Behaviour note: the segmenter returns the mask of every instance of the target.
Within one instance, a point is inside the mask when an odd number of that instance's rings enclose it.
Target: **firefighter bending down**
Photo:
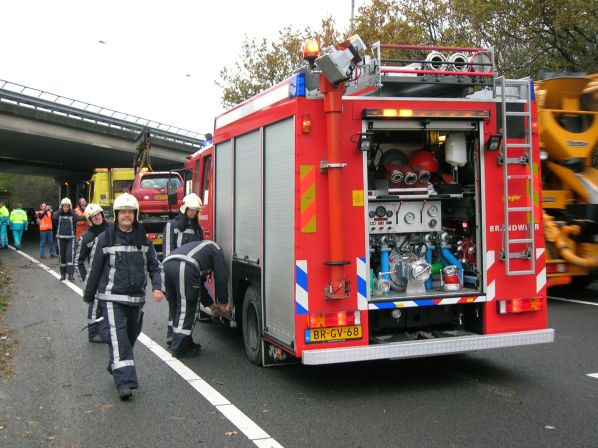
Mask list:
[[[184,197],[180,209],[180,213],[166,224],[163,233],[164,237],[163,252],[164,259],[175,249],[185,244],[190,242],[203,240],[203,232],[198,219],[199,213],[202,207],[202,203],[199,197],[194,193],[190,193]],[[166,342],[169,346],[172,341],[172,328],[176,302],[169,299],[168,303],[169,305],[168,328]]]
[[[113,207],[116,223],[107,227],[97,240],[84,293],[84,301],[91,304],[96,297],[100,304],[104,318],[100,323],[100,334],[109,344],[110,363],[107,368],[113,378],[121,400],[128,400],[132,395],[132,389],[138,388],[138,384],[133,353],[133,346],[141,331],[148,273],[151,279],[153,299],[159,303],[164,297],[163,290],[162,269],[153,246],[142,227],[138,222],[139,205],[135,196],[125,193],[115,199]]]
[[[89,226],[88,230],[83,233],[80,238],[75,259],[75,271],[79,280],[83,282],[87,278],[86,262],[93,258],[93,249],[98,236],[104,232],[107,226],[101,206],[97,204],[92,203],[87,205],[84,211],[84,216]],[[89,305],[87,318],[88,320],[88,338],[89,342],[100,343],[106,342],[99,333],[97,321],[102,317],[102,311],[98,300],[94,298],[94,301]]]
[[[231,312],[228,302],[228,272],[221,248],[212,241],[197,241],[188,243],[174,250],[163,262],[166,287],[166,294],[169,305],[175,310],[173,316],[173,331],[171,349],[173,356],[177,357],[196,356],[201,346],[192,341],[192,332],[198,300],[201,291],[201,305],[211,308],[214,316],[221,314],[227,315]],[[215,304],[205,288],[204,283],[212,272],[215,275]]]

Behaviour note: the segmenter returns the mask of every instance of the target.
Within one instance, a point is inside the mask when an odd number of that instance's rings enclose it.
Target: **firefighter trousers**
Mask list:
[[[100,304],[104,318],[99,325],[100,336],[109,343],[109,352],[110,360],[109,369],[113,377],[116,387],[120,390],[124,388],[134,389],[138,388],[138,384],[133,353],[133,347],[142,329],[143,314],[142,306],[125,304],[100,300]]]
[[[205,306],[210,306],[213,302],[204,285],[203,280],[195,268],[182,261],[173,260],[164,264],[166,297],[169,305],[169,326],[167,338],[172,334],[171,349],[173,353],[180,353],[192,347],[192,332],[198,304],[198,300],[201,290],[201,303]]]
[[[89,340],[93,339],[95,336],[99,335],[99,326],[97,320],[103,317],[103,313],[99,301],[95,298],[94,302],[88,305],[88,315],[87,313],[88,321],[88,336]]]
[[[58,241],[60,274],[74,274],[74,268],[75,246],[75,239],[69,239],[59,238]]]

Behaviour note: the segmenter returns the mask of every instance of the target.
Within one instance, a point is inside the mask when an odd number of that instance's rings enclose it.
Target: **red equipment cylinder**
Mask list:
[[[324,96],[324,110],[326,117],[327,130],[328,184],[328,199],[330,239],[330,261],[325,263],[331,267],[331,281],[327,288],[327,298],[337,299],[348,297],[348,284],[345,277],[345,265],[350,263],[344,260],[343,242],[344,238],[343,226],[342,191],[342,173],[343,165],[341,161],[341,123],[342,97],[346,87],[344,83],[334,85],[324,76],[320,76],[320,89]]]

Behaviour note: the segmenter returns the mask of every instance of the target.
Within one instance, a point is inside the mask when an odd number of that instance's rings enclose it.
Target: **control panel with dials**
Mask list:
[[[441,206],[440,201],[394,201],[392,202],[370,202],[368,205],[368,228],[370,234],[400,233],[417,232],[437,232],[441,231]]]

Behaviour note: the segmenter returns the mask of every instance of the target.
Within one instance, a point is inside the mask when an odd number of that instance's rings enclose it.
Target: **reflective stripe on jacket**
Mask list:
[[[27,215],[25,211],[21,209],[14,209],[10,214],[10,220],[11,224],[22,225],[22,224],[26,224],[28,221]]]
[[[75,239],[75,223],[81,218],[70,210],[66,213],[59,211],[54,212],[53,218],[56,229],[56,238],[61,239]]]
[[[153,290],[164,290],[164,284],[162,266],[158,260],[154,247],[141,225],[137,223],[132,232],[122,232],[113,226],[108,226],[105,232],[101,233],[96,240],[84,294],[84,300],[92,303],[94,298],[106,301],[119,302],[134,305],[144,304],[145,300],[147,279],[149,273]]]

